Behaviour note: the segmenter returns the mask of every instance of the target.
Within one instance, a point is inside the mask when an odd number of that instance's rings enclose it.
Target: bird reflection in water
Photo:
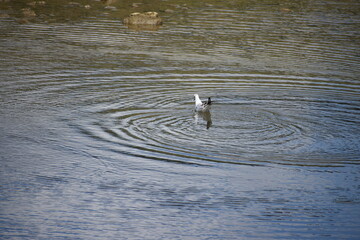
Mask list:
[[[212,126],[212,122],[211,115],[210,111],[199,111],[201,112],[196,112],[194,118],[195,116],[195,123],[198,123],[200,118],[202,118],[206,123],[206,129],[208,129]]]

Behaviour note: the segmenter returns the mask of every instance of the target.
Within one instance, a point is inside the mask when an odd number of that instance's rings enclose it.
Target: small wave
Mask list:
[[[330,81],[320,78],[288,76],[286,77],[252,74],[215,73],[211,74],[174,74],[170,73],[152,74],[147,75],[123,77],[110,81],[105,81],[95,87],[102,89],[103,95],[93,95],[99,99],[91,99],[92,104],[85,104],[85,110],[96,116],[97,121],[83,124],[78,128],[87,128],[83,132],[96,141],[103,141],[109,144],[108,150],[145,158],[191,164],[207,164],[213,162],[236,164],[266,164],[271,163],[295,165],[321,165],[349,163],[358,163],[355,156],[359,153],[358,144],[359,132],[356,127],[359,122],[358,115],[357,101],[351,93],[356,93],[352,82]],[[193,112],[192,92],[200,92],[202,96],[213,96],[214,104],[208,119]],[[106,98],[106,92],[117,95],[117,97]],[[336,98],[336,93],[340,96],[347,95],[349,99]],[[204,81],[209,83],[204,86]]]

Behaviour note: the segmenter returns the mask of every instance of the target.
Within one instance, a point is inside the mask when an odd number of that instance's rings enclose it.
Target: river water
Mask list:
[[[127,1],[10,1],[0,1],[0,56],[1,60],[0,99],[0,238],[5,239],[358,239],[360,235],[360,55],[359,49],[360,4],[356,1],[201,1]],[[131,12],[158,11],[165,23],[157,29],[128,29],[120,20]],[[214,103],[209,113],[194,113],[193,93],[206,100],[210,95]]]

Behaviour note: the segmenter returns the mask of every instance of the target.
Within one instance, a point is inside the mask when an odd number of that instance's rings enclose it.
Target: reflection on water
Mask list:
[[[159,30],[161,26],[159,25],[147,25],[141,24],[143,25],[127,25],[128,28],[132,30],[139,31],[155,31]]]
[[[209,129],[212,125],[211,112],[209,111],[204,111],[206,112],[200,111],[202,112],[196,112],[194,117],[195,119],[195,123],[198,123],[199,122],[199,118],[202,118],[206,123],[206,129]]]
[[[359,235],[359,183],[360,129],[359,38],[360,6],[357,1],[227,1],[223,2],[153,1],[11,1],[0,1],[1,60],[0,99],[0,194],[1,238],[163,239],[207,239],[258,239],[299,238],[356,239]],[[158,11],[165,24],[155,31],[141,29],[133,31],[122,24],[122,19],[131,12]],[[214,103],[210,112],[193,113],[193,92],[203,96],[213,96]]]

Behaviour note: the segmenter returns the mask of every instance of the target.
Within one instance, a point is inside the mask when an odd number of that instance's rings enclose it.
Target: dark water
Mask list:
[[[358,239],[360,235],[360,55],[359,48],[360,4],[355,1],[235,1],[191,3],[184,1],[140,1],[138,6],[122,1],[107,4],[97,1],[55,1],[37,2],[0,0],[0,56],[1,60],[0,101],[0,238],[5,239],[295,239]],[[159,11],[165,24],[156,30],[132,30],[122,25],[120,19],[132,11]],[[203,98],[212,97],[214,104],[208,115],[193,112],[193,93]],[[27,16],[24,7],[33,10],[37,16]]]

